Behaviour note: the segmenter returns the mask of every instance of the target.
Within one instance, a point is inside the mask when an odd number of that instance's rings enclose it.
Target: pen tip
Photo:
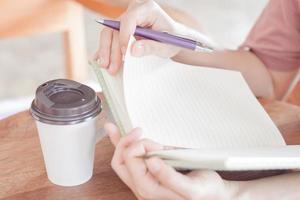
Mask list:
[[[104,23],[104,19],[95,19],[95,21],[101,24],[103,24]]]

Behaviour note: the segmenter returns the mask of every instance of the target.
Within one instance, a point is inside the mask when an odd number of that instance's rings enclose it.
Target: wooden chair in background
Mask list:
[[[81,5],[75,1],[63,0],[29,0],[25,2],[21,2],[18,0],[0,0],[0,39],[24,36],[29,36],[38,34],[58,32],[62,34],[65,51],[65,76],[67,78],[79,81],[85,81],[87,77],[87,61],[85,40],[84,33],[83,10]]]
[[[85,7],[95,12],[107,17],[111,18],[115,18],[121,15],[125,10],[127,6],[128,1],[127,0],[123,1],[125,0],[74,0],[76,1]]]
[[[125,9],[125,7],[116,6],[108,4],[107,2],[94,0],[80,0],[76,1],[66,0],[29,0],[25,2],[21,2],[18,0],[0,0],[0,39],[8,38],[32,36],[33,35],[47,33],[60,33],[63,35],[63,39],[65,54],[65,77],[71,79],[79,81],[86,81],[87,77],[87,56],[85,40],[84,27],[83,10],[82,5],[102,15],[113,18],[119,16]]]
[[[127,5],[130,0],[113,0],[115,1],[106,0],[29,0],[21,4],[19,0],[0,0],[0,39],[24,36],[28,36],[45,33],[51,33],[55,32],[62,33],[65,52],[65,77],[71,79],[79,81],[85,81],[87,77],[87,59],[84,33],[83,10],[82,5],[87,8],[104,16],[111,18],[116,18],[126,9]],[[196,28],[196,20],[187,14],[179,10],[174,9],[170,7],[163,7],[173,17],[177,20]]]

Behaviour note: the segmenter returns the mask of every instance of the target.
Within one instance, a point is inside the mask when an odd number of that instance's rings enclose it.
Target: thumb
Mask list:
[[[114,146],[117,146],[118,142],[119,143],[121,136],[121,135],[118,128],[115,125],[111,123],[106,123],[104,126],[105,131],[108,133],[110,139]]]
[[[160,57],[169,58],[174,56],[179,52],[180,48],[171,45],[158,42],[157,41],[149,40],[142,39],[134,42],[131,48],[131,53],[133,56],[140,57],[150,55],[155,55]]]
[[[153,157],[151,158],[146,160],[146,164],[148,169],[150,172],[162,185],[178,194],[187,199],[189,199],[192,195],[193,197],[193,185],[192,181],[189,177],[182,174],[178,172],[173,168],[165,164],[162,160],[158,158]]]

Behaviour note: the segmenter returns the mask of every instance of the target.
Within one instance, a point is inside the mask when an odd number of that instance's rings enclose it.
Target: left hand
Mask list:
[[[235,193],[233,182],[223,180],[215,171],[194,171],[185,175],[168,166],[159,158],[150,158],[148,159],[144,157],[149,151],[160,150],[165,148],[161,145],[146,139],[140,140],[141,134],[141,129],[137,128],[133,130],[130,134],[121,138],[118,128],[112,124],[106,124],[105,128],[109,135],[111,141],[116,147],[111,164],[114,170],[121,179],[134,193],[140,200],[148,199],[155,200],[182,200],[186,199],[205,200],[211,199],[216,200],[225,200],[234,199],[233,197],[234,191]]]

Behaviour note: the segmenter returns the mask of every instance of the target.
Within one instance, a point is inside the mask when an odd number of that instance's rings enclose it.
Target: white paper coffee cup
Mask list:
[[[32,103],[31,110],[32,116],[36,119],[36,123],[46,168],[48,178],[52,183],[63,186],[75,186],[86,182],[91,178],[93,173],[94,155],[96,140],[96,123],[98,116],[101,111],[101,103],[95,92],[90,88],[74,81],[62,79],[49,81],[37,88],[35,100]]]

